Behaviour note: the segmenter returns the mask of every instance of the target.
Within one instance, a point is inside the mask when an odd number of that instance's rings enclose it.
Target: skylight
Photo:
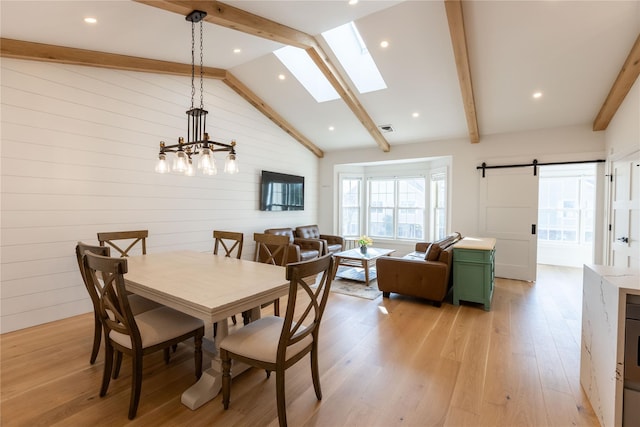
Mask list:
[[[339,95],[314,63],[306,52],[302,49],[291,46],[286,46],[273,52],[278,58],[305,88],[314,98],[318,103],[338,99]]]
[[[360,93],[365,93],[385,89],[387,86],[353,21],[322,33],[323,36]]]
[[[365,93],[383,89],[387,87],[361,36],[354,23],[352,22],[321,33],[360,93]],[[273,52],[278,58],[314,98],[319,103],[340,98],[338,94],[326,78],[303,49],[287,46]]]

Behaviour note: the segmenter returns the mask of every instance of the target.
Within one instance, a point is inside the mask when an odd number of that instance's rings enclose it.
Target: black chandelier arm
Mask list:
[[[160,155],[168,152],[173,153],[183,151],[187,152],[186,148],[192,148],[188,154],[199,154],[198,150],[203,148],[207,145],[211,152],[230,152],[235,155],[235,143],[229,144],[212,140],[206,140],[198,141],[168,145],[161,142],[160,147]],[[216,149],[214,146],[221,147]]]

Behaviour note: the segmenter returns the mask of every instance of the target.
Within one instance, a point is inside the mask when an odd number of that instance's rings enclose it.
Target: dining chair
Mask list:
[[[219,252],[220,245],[225,250],[225,256],[240,259],[242,254],[243,244],[243,233],[237,232],[214,230],[213,233],[213,237],[215,240],[213,253],[217,255]]]
[[[132,359],[132,383],[128,418],[133,419],[136,414],[141,392],[143,363],[143,356],[164,349],[165,363],[169,362],[169,347],[194,337],[195,374],[198,379],[202,372],[202,340],[204,333],[204,321],[165,306],[134,315],[131,308],[125,287],[124,276],[127,272],[127,259],[106,257],[86,251],[82,257],[87,278],[95,289],[99,290],[100,314],[105,336],[105,361],[100,396],[103,397],[107,392],[113,370],[115,379],[119,369],[113,367],[114,351],[130,355]]]
[[[213,233],[213,237],[215,240],[213,254],[218,256],[220,247],[224,248],[225,256],[228,257],[233,257],[237,259],[241,259],[241,257],[243,246],[243,240],[244,236],[242,232],[237,232],[214,230]],[[243,321],[245,325],[249,322],[249,312],[243,312]],[[236,315],[232,315],[232,321],[235,326],[237,323]],[[214,338],[217,334],[217,323],[214,323]]]
[[[220,355],[222,363],[222,388],[224,409],[229,409],[231,386],[231,359],[265,370],[269,373],[276,371],[276,395],[279,426],[286,426],[285,371],[310,352],[312,379],[316,396],[319,401],[322,397],[319,374],[318,353],[318,339],[320,325],[328,298],[332,279],[333,258],[329,254],[320,258],[287,265],[286,276],[290,283],[285,317],[270,316],[258,319],[223,339],[220,344]],[[315,289],[310,287],[304,278],[313,275],[320,275]]]
[[[286,265],[288,257],[289,244],[290,240],[289,236],[264,233],[254,233],[254,240],[256,244],[254,261],[275,265],[282,266]],[[280,314],[280,309],[279,298],[274,301],[274,314],[279,317]],[[263,309],[271,303],[262,306]]]
[[[108,257],[110,256],[110,247],[90,245],[82,242],[78,242],[75,249],[79,269],[82,279],[91,299],[94,311],[94,335],[93,346],[90,359],[90,364],[94,364],[99,351],[102,335],[102,325],[99,307],[99,296],[98,292],[91,282],[87,280],[82,257],[86,250],[96,254]],[[134,315],[162,306],[160,304],[135,294],[129,294],[129,304]]]
[[[134,231],[99,232],[97,232],[97,238],[101,246],[105,246],[107,245],[119,252],[121,257],[125,257],[129,256],[129,251],[139,243],[141,244],[141,253],[146,255],[146,239],[148,236],[148,230],[138,230]],[[124,240],[128,241],[119,245],[114,241],[119,241]],[[128,244],[124,249],[119,246],[121,245]]]

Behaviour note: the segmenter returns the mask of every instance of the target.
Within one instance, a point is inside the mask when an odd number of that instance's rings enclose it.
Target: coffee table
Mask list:
[[[377,259],[395,252],[395,250],[391,249],[378,248],[368,247],[366,253],[362,253],[360,248],[351,249],[334,254],[335,258],[333,276],[335,280],[339,266],[346,266],[364,268],[364,282],[368,287],[371,279],[375,279],[375,270],[371,271]],[[362,281],[362,279],[352,275],[347,276],[337,276],[340,277],[344,277],[349,279]]]

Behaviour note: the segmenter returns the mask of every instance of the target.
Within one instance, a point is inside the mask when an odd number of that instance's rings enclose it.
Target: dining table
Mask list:
[[[126,290],[203,320],[207,331],[205,339],[210,342],[212,360],[211,367],[205,370],[199,380],[182,394],[181,399],[183,404],[193,410],[198,408],[216,396],[221,391],[222,372],[218,343],[229,334],[228,318],[235,314],[251,311],[251,320],[259,318],[261,305],[287,295],[290,283],[286,280],[285,267],[193,251],[183,250],[132,256],[128,257],[128,272],[124,275]],[[234,376],[248,367],[234,364],[232,371]],[[212,333],[214,323],[218,323],[215,340]]]

